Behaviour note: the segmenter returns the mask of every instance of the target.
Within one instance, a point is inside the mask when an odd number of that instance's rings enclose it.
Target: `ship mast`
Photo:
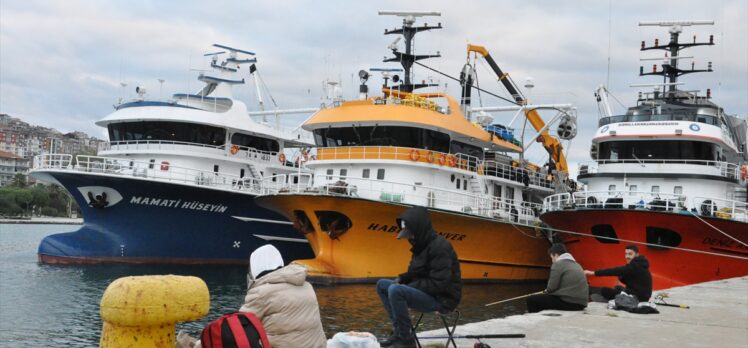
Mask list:
[[[655,63],[652,72],[644,73],[644,66],[640,67],[640,76],[653,75],[662,76],[668,82],[663,84],[669,86],[670,95],[673,96],[676,89],[678,77],[682,75],[699,72],[712,72],[712,63],[709,61],[707,69],[695,69],[693,63],[690,70],[686,70],[678,68],[678,60],[693,57],[681,57],[679,54],[682,49],[698,46],[709,45],[714,45],[713,35],[709,35],[709,42],[696,42],[696,36],[694,36],[692,43],[685,43],[679,42],[679,36],[682,31],[682,26],[707,25],[713,25],[714,21],[699,20],[701,21],[660,21],[648,22],[650,21],[639,22],[639,26],[651,26],[670,27],[670,42],[666,45],[660,45],[658,39],[655,39],[654,46],[647,47],[644,40],[641,44],[641,51],[652,50],[663,50],[669,52],[670,57],[666,57],[662,65],[662,70],[658,71]]]
[[[440,12],[399,11],[379,11],[379,15],[387,15],[403,17],[403,24],[401,28],[397,28],[390,30],[385,30],[385,35],[394,34],[399,34],[403,35],[405,47],[405,52],[399,52],[396,45],[397,39],[390,47],[395,57],[389,58],[385,58],[383,62],[400,62],[404,70],[404,81],[399,87],[400,91],[411,92],[415,89],[434,86],[438,86],[438,84],[419,83],[412,83],[411,74],[411,69],[415,61],[430,58],[441,57],[439,53],[431,55],[416,55],[412,53],[413,39],[418,32],[434,29],[442,29],[441,22],[434,26],[429,26],[427,22],[422,26],[414,26],[417,17],[436,16],[441,16]],[[393,76],[393,83],[397,81]]]

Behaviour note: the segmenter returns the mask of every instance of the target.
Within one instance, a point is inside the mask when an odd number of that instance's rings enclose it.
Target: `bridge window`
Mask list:
[[[483,157],[483,150],[479,147],[463,143],[462,142],[452,141],[450,145],[450,153],[460,153],[480,158],[481,160]]]
[[[708,161],[718,161],[719,146],[711,143],[695,141],[680,141],[670,140],[668,141],[612,141],[600,143],[598,155],[598,159],[603,160],[639,160],[643,161],[652,160],[685,160]]]
[[[231,143],[239,146],[257,149],[257,150],[261,151],[272,152],[278,152],[280,148],[279,143],[275,140],[270,139],[241,133],[234,133],[231,138]]]
[[[131,122],[113,123],[108,125],[109,136],[111,141],[162,141],[192,143],[216,146],[220,146],[225,144],[226,130],[222,128],[190,123],[176,122],[150,121],[148,122]]]
[[[317,146],[322,147],[357,146],[393,146],[417,148],[431,150],[441,152],[448,152],[450,139],[447,134],[422,128],[398,126],[361,126],[361,127],[327,128],[314,130],[313,132]]]

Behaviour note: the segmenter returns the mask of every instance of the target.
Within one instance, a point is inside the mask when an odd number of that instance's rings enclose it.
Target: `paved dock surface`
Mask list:
[[[590,303],[585,311],[575,312],[549,310],[538,313],[521,315],[458,326],[456,335],[525,333],[527,338],[517,339],[496,339],[482,340],[493,348],[502,347],[663,347],[731,347],[748,348],[748,276],[657,291],[653,294],[664,292],[671,296],[666,300],[671,303],[689,305],[691,309],[658,306],[659,314],[635,314],[617,310],[610,310],[605,303]],[[444,347],[444,340],[426,340],[421,342],[426,347]],[[457,339],[458,347],[472,347],[477,340]],[[445,335],[444,329],[425,332],[418,332],[419,336]]]

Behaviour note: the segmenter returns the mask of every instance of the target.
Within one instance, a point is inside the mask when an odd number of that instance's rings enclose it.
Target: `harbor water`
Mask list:
[[[48,346],[87,347],[98,346],[101,327],[99,312],[99,302],[104,291],[110,282],[123,276],[161,274],[193,275],[202,278],[210,288],[211,306],[209,314],[199,321],[179,324],[178,328],[197,336],[205,324],[223,314],[236,311],[242,303],[246,290],[246,267],[144,266],[119,265],[58,266],[38,264],[36,252],[41,239],[49,234],[77,230],[77,225],[0,224],[0,347],[35,347]],[[353,285],[331,286],[315,285],[324,327],[328,338],[337,332],[353,330],[371,332],[378,336],[389,334],[390,326],[373,285]],[[502,284],[480,285],[465,285],[460,309],[463,314],[462,323],[476,322],[525,312],[524,302],[520,300],[500,306],[484,308],[483,304],[540,290],[544,284]],[[428,316],[424,329],[432,329],[441,326],[434,317]]]

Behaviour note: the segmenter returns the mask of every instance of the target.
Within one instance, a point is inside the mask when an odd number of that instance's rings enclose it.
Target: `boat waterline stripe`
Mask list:
[[[257,222],[261,222],[279,224],[289,225],[293,225],[293,223],[289,221],[276,220],[264,219],[247,217],[237,216],[232,216],[233,218],[246,222],[252,221]]]
[[[291,238],[274,236],[253,234],[255,235],[254,236],[267,241],[274,241],[272,240],[279,241],[291,242],[302,243],[309,243],[307,239]]]

